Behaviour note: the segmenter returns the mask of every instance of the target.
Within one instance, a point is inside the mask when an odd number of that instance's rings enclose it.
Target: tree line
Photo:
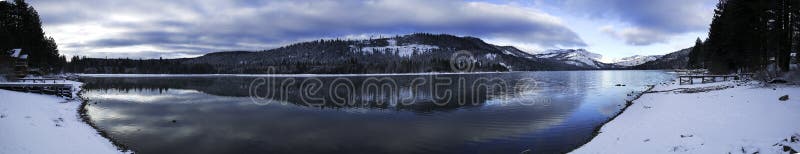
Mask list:
[[[184,59],[165,59],[161,58],[157,59],[136,59],[122,58],[110,59],[92,58],[73,56],[68,64],[64,66],[64,72],[79,73],[89,73],[112,74],[191,74],[201,74],[216,73],[217,71],[214,67],[209,64],[183,64]]]
[[[27,62],[29,66],[35,68],[40,68],[46,71],[60,71],[66,62],[66,57],[60,55],[55,40],[51,37],[47,37],[42,29],[40,18],[36,10],[23,0],[14,0],[13,3],[8,1],[0,1],[0,51],[4,52],[13,49],[22,49],[22,54],[28,54]],[[5,52],[4,56],[9,54]]]
[[[706,40],[697,39],[694,47],[689,55],[689,68],[707,68],[710,72],[720,74],[742,72],[754,72],[770,70],[785,72],[790,70],[791,52],[797,52],[800,44],[800,1],[796,0],[720,0],[717,4]]]

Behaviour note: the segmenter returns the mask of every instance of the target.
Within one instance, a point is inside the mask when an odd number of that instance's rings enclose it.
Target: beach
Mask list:
[[[675,83],[660,84],[656,86],[637,100],[617,117],[606,124],[599,130],[599,134],[588,143],[571,153],[672,153],[676,152],[689,153],[795,153],[800,147],[800,125],[797,121],[800,117],[800,86],[780,84],[765,84],[754,81],[730,81],[714,83],[687,85],[679,85]],[[779,99],[783,96],[789,99]]]
[[[34,154],[68,153],[83,154],[89,153],[100,154],[123,153],[107,139],[100,135],[93,127],[81,120],[78,110],[81,106],[81,100],[76,96],[71,99],[49,95],[4,90],[0,90],[0,153],[17,154],[29,153]],[[79,87],[81,83],[68,81],[77,87]],[[80,90],[75,90],[75,93]]]

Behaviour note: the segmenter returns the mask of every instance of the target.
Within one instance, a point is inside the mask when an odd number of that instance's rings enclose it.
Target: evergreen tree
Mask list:
[[[695,69],[698,68],[702,68],[704,67],[703,63],[704,61],[704,57],[698,55],[705,55],[703,48],[704,50],[704,48],[702,40],[701,41],[698,37],[694,46],[690,52],[689,56],[690,58],[688,64],[689,66],[687,67]]]
[[[697,68],[704,67],[715,73],[748,72],[753,72],[765,69],[770,64],[775,64],[780,71],[789,71],[790,53],[798,49],[798,26],[798,0],[720,0],[714,13],[707,40],[703,42],[698,41],[695,46],[702,42],[703,48],[694,49],[690,56],[690,67]]]
[[[13,4],[6,1],[0,1],[0,51],[5,51],[17,48],[21,48],[23,53],[28,55],[28,65],[35,68],[40,68],[54,72],[58,72],[61,67],[65,62],[65,58],[62,58],[58,51],[56,43],[54,39],[49,37],[45,37],[39,15],[36,10],[23,0],[15,0]]]

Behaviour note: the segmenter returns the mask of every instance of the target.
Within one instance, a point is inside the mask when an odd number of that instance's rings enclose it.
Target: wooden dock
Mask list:
[[[704,73],[708,72],[707,69],[675,69],[674,71],[680,74],[706,74]]]
[[[683,75],[678,77],[679,79],[679,84],[683,85],[684,84],[694,84],[694,79],[701,79],[701,83],[709,83],[716,82],[718,78],[719,80],[721,77],[722,81],[735,80],[739,80],[742,78],[750,78],[754,75],[751,73],[742,73],[744,74],[734,75]]]
[[[9,90],[35,93],[48,94],[65,97],[72,98],[72,84],[64,83],[35,83],[13,82],[9,82],[7,83],[0,83],[0,89],[4,89]]]
[[[62,81],[60,82],[65,83],[66,81],[66,79],[54,78],[19,78],[21,79],[16,79],[22,82],[31,81],[33,83],[38,83],[36,82],[45,83],[49,82],[53,83],[57,83],[58,81]]]

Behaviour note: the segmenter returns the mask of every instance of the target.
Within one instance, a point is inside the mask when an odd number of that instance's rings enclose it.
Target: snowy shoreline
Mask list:
[[[672,83],[658,85],[635,100],[619,114],[600,128],[597,135],[587,143],[570,153],[670,153],[677,152],[700,153],[785,153],[800,149],[800,124],[795,121],[800,118],[800,86],[794,85],[766,85],[755,82],[741,82],[737,81],[690,85],[680,85]],[[784,101],[778,99],[785,95],[789,95],[789,99]]]
[[[83,106],[84,103],[77,95],[81,83],[77,82],[67,81],[78,89],[73,92],[74,100],[68,100],[58,96],[4,90],[0,90],[0,96],[2,96],[0,103],[0,134],[0,153],[131,153],[129,152],[123,152],[108,139],[104,137],[82,117],[79,112]]]
[[[469,75],[492,74],[520,73],[525,72],[557,72],[580,71],[644,71],[642,70],[559,70],[555,71],[518,71],[496,72],[434,72],[412,73],[388,73],[366,74],[79,74],[73,74],[81,77],[348,77],[371,76],[408,76],[431,75]]]

